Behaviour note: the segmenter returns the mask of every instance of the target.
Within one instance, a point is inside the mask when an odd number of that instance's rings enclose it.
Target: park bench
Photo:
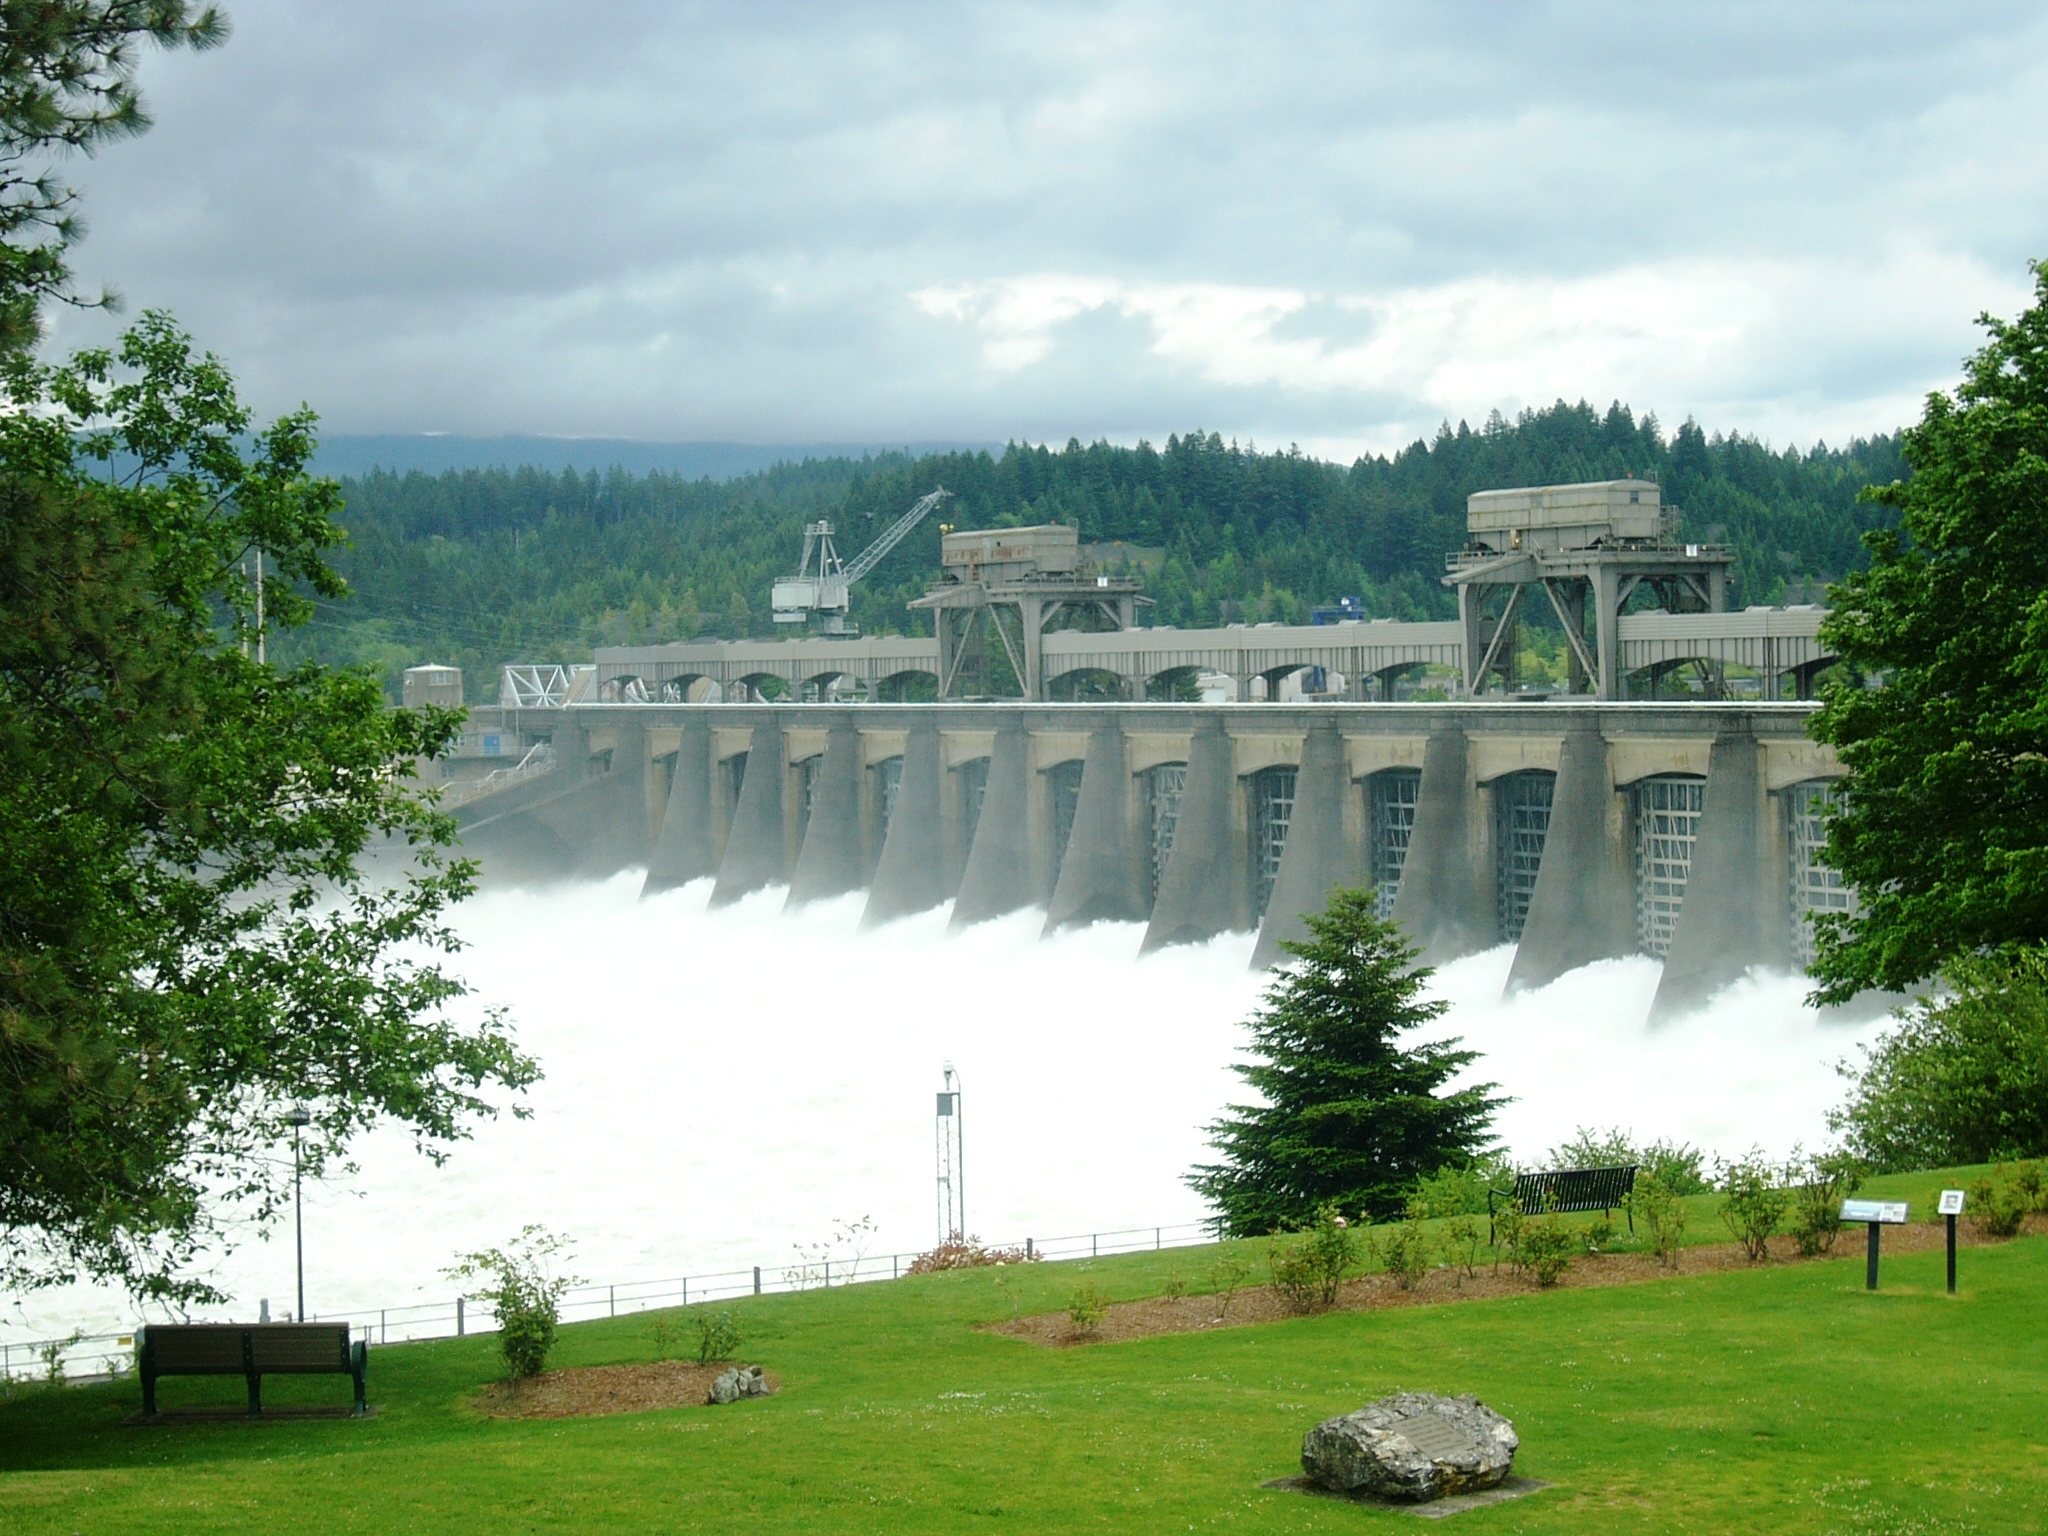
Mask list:
[[[261,1417],[261,1377],[276,1374],[341,1374],[354,1379],[354,1416],[366,1414],[367,1339],[351,1343],[348,1323],[199,1324],[149,1325],[142,1330],[139,1366],[145,1415],[156,1414],[156,1381],[164,1375],[243,1375],[248,1388],[248,1417]]]
[[[1517,1173],[1509,1199],[1527,1213],[1602,1211],[1609,1214],[1618,1207],[1628,1213],[1629,1227],[1633,1234],[1632,1195],[1638,1164],[1607,1167]],[[1496,1207],[1496,1191],[1489,1190],[1489,1241]]]

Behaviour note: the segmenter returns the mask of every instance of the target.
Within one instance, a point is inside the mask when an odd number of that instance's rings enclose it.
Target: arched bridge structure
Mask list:
[[[1036,906],[1050,930],[1105,920],[1145,924],[1147,948],[1257,931],[1255,964],[1271,964],[1337,886],[1368,886],[1433,963],[1503,944],[1516,945],[1510,987],[1537,987],[1594,960],[1648,952],[1665,964],[1656,1009],[1667,1016],[1693,1006],[1753,965],[1796,967],[1810,957],[1811,917],[1853,900],[1822,858],[1823,820],[1843,772],[1831,749],[1806,736],[1810,705],[1607,702],[1379,704],[588,704],[502,712],[495,725],[520,740],[545,735],[556,767],[459,805],[464,842],[490,879],[604,875],[643,867],[648,891],[709,879],[715,904],[775,886],[794,904],[864,891],[869,926],[951,903],[956,927]]]
[[[1239,701],[1253,698],[1252,680],[1264,678],[1267,699],[1278,699],[1280,678],[1312,668],[1344,680],[1343,695],[1353,701],[1391,700],[1394,680],[1417,667],[1439,667],[1454,690],[1465,672],[1465,626],[1459,622],[1350,621],[1317,626],[1237,625],[1214,629],[1138,628],[1098,632],[1055,630],[1039,636],[1041,689],[1049,698],[1060,694],[1062,681],[1088,672],[1114,677],[1119,696],[1135,702],[1158,696],[1162,679],[1209,671],[1235,679]],[[939,643],[929,637],[875,636],[853,639],[705,642],[597,649],[594,696],[621,702],[688,702],[690,685],[700,678],[717,683],[728,697],[754,698],[761,679],[778,678],[792,696],[827,701],[854,685],[870,697],[890,698],[914,678],[938,679]],[[1621,680],[1690,661],[1755,670],[1764,700],[1806,696],[1815,674],[1835,659],[1818,638],[1824,610],[1754,608],[1734,613],[1635,613],[1618,619],[1616,649]]]

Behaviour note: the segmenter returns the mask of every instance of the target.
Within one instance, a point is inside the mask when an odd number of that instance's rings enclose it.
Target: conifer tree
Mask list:
[[[1445,1091],[1448,1081],[1480,1056],[1451,1038],[1403,1047],[1400,1036],[1442,1016],[1448,1004],[1421,997],[1431,970],[1414,965],[1417,953],[1394,924],[1376,916],[1374,892],[1339,889],[1324,912],[1307,917],[1311,939],[1283,945],[1300,962],[1281,971],[1249,1025],[1256,1061],[1234,1068],[1266,1102],[1236,1106],[1210,1127],[1210,1142],[1223,1160],[1193,1170],[1187,1182],[1216,1206],[1230,1231],[1245,1236],[1297,1227],[1328,1201],[1351,1217],[1396,1215],[1412,1182],[1446,1165],[1467,1162],[1485,1147],[1494,1111],[1504,1102],[1489,1083]]]

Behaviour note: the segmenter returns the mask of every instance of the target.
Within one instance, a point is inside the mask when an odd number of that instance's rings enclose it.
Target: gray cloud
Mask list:
[[[79,168],[94,229],[79,265],[144,305],[168,307],[233,363],[264,410],[312,401],[335,431],[531,432],[754,440],[1152,436],[1197,423],[1272,443],[1387,447],[1451,418],[1585,394],[1784,439],[1891,428],[1953,374],[1977,311],[2023,302],[2027,256],[2048,253],[2048,22],[2036,6],[1399,6],[446,4],[237,0],[228,49],[148,64],[156,131]],[[98,321],[65,321],[61,343],[97,334]]]

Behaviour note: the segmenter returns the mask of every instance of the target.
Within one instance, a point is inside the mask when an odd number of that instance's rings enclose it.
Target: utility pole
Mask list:
[[[286,1120],[293,1128],[294,1160],[294,1191],[296,1254],[296,1293],[297,1309],[294,1315],[294,1322],[304,1323],[305,1316],[301,1134],[303,1127],[310,1123],[310,1113],[302,1106],[296,1106],[286,1114]]]

